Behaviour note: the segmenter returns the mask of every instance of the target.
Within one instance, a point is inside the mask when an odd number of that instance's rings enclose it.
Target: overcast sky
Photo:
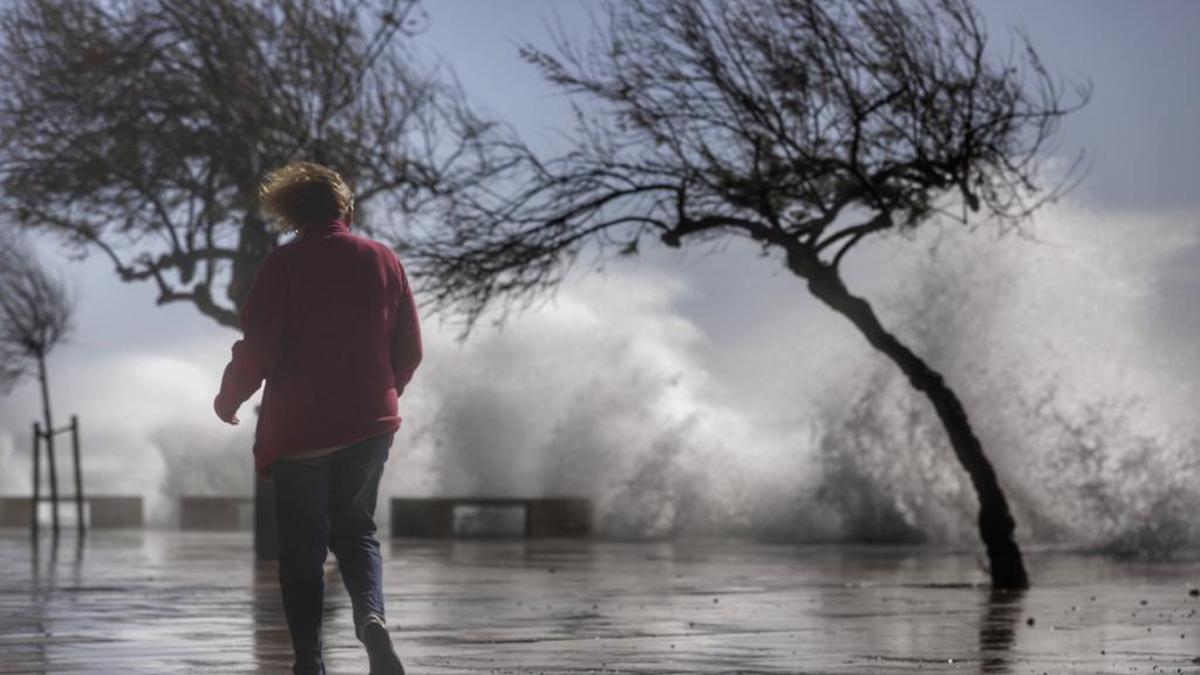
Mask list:
[[[1040,341],[1078,363],[1071,372],[1094,372],[1114,354],[1074,354],[1066,346],[1072,333],[1101,330],[1116,336],[1107,342],[1132,369],[1172,371],[1172,377],[1149,376],[1140,393],[1175,406],[1195,392],[1200,330],[1200,185],[1195,168],[1200,154],[1200,3],[1181,0],[1156,2],[999,0],[980,3],[996,40],[1015,24],[1027,30],[1049,68],[1067,78],[1091,78],[1095,94],[1089,107],[1065,120],[1057,160],[1087,151],[1091,172],[1069,199],[1040,217],[1031,227],[1049,243],[1007,254],[1005,269],[1021,278],[1054,280],[1047,270],[1078,273],[1049,294],[1061,308],[1035,314],[1036,289],[1005,307],[1014,322],[1077,314],[1079,325],[1041,334]],[[628,367],[703,374],[666,406],[685,416],[702,410],[752,428],[739,443],[784,447],[797,432],[797,397],[821,398],[809,384],[797,389],[796,379],[815,380],[829,361],[872,359],[857,335],[815,302],[778,265],[738,247],[719,253],[651,251],[595,277],[582,268],[557,302],[498,333],[485,328],[460,348],[427,317],[431,348],[424,374],[425,392],[406,397],[406,430],[397,443],[418,446],[437,434],[440,441],[407,456],[421,470],[392,478],[392,491],[421,492],[450,481],[435,449],[481,432],[479,422],[505,412],[512,446],[540,446],[575,413],[566,409],[523,425],[521,415],[550,393],[603,383],[604,371],[579,364],[599,356],[555,341],[556,330],[567,340],[583,324],[612,335],[591,345],[600,353],[625,343],[644,346]],[[119,492],[119,467],[135,463],[162,483],[179,453],[239,453],[249,461],[249,430],[219,427],[208,408],[234,335],[182,305],[154,307],[151,286],[120,284],[100,257],[68,263],[46,248],[47,259],[59,263],[79,290],[79,314],[73,340],[52,356],[51,371],[57,409],[82,415],[92,464],[104,467],[108,489]],[[537,144],[553,145],[556,132],[570,128],[563,99],[516,57],[516,42],[546,43],[544,23],[561,21],[569,33],[585,34],[588,16],[579,3],[565,0],[427,2],[433,23],[416,41],[425,54],[437,54],[454,69],[472,98]],[[909,249],[920,243],[891,241],[868,248],[850,267],[850,284],[881,304],[884,316],[901,320],[904,298],[896,296],[919,257]],[[0,401],[0,492],[24,492],[29,423],[38,415],[35,388],[27,383]],[[465,389],[475,385],[460,370],[467,364],[486,378],[493,358],[514,358],[534,370],[575,360],[580,376],[535,377],[526,388],[491,392],[515,401],[462,404]],[[1015,344],[1047,326],[1007,323]],[[524,477],[511,475],[498,489],[538,489]],[[990,260],[986,234],[978,234],[970,255]],[[1102,311],[1116,298],[1128,305],[1126,314]],[[170,451],[162,449],[184,436],[202,439]],[[1008,337],[992,335],[986,349],[998,350]],[[509,470],[476,458],[485,472]],[[433,420],[462,429],[430,430]],[[1040,269],[1019,267],[1038,259]],[[727,446],[711,439],[716,454]],[[1063,314],[1062,304],[1081,309]],[[535,452],[526,462],[546,460]]]

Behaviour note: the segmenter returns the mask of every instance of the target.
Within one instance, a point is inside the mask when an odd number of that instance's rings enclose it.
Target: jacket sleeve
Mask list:
[[[391,361],[397,394],[402,394],[406,385],[410,382],[423,356],[423,351],[418,314],[410,283],[401,264],[399,269],[401,284],[400,297],[392,339],[391,352]]]
[[[259,269],[239,314],[244,337],[232,345],[232,357],[224,372],[219,392],[213,404],[219,415],[224,411],[231,415],[251,396],[255,393],[272,370],[280,355],[287,291],[286,278],[275,256],[268,256]]]

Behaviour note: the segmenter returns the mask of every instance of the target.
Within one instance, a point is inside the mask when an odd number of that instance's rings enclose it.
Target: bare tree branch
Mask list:
[[[264,256],[279,243],[279,236],[257,212],[257,186],[266,171],[297,158],[336,167],[359,194],[356,226],[369,233],[387,232],[400,239],[407,220],[447,206],[466,185],[479,185],[521,149],[506,129],[472,111],[456,82],[442,67],[421,65],[409,45],[428,18],[416,0],[156,0],[126,4],[90,0],[17,0],[0,8],[0,65],[6,76],[0,87],[0,206],[19,226],[53,232],[80,254],[97,249],[109,258],[123,281],[151,280],[159,287],[159,302],[187,302],[223,325],[237,326],[236,310]]]
[[[832,4],[811,0],[691,1],[681,0],[630,0],[608,5],[589,43],[554,34],[551,50],[524,44],[520,53],[552,83],[575,96],[578,126],[572,151],[546,161],[523,156],[505,168],[512,189],[501,196],[469,188],[443,229],[430,231],[409,249],[437,306],[463,309],[468,325],[491,303],[519,302],[556,284],[582,248],[593,246],[608,254],[637,249],[638,237],[651,233],[672,247],[686,240],[745,234],[776,250],[804,249],[806,265],[836,269],[859,243],[885,232],[916,227],[939,215],[964,221],[975,210],[1000,227],[1017,227],[1041,204],[1069,189],[1077,164],[1062,184],[1040,186],[1039,164],[1061,118],[1088,101],[1089,85],[1077,85],[1069,98],[1067,85],[1049,75],[1023,34],[1016,33],[1017,51],[1004,55],[991,47],[979,13],[965,0],[855,0]],[[621,223],[596,230],[594,222]]]

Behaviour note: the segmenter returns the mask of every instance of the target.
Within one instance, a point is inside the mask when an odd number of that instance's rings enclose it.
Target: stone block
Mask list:
[[[254,503],[252,497],[222,496],[181,496],[180,501],[180,529],[185,530],[218,531],[228,531],[251,530],[254,525]]]
[[[99,529],[138,528],[144,527],[144,515],[143,500],[142,496],[116,495],[101,495],[85,497],[85,506],[89,514],[89,527]]]

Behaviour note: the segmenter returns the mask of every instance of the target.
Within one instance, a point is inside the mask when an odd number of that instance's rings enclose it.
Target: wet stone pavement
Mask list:
[[[991,594],[974,553],[912,548],[766,545],[740,542],[428,541],[384,541],[386,600],[396,642],[410,673],[1060,673],[1200,673],[1200,599],[1189,592],[1200,585],[1200,559],[1153,564],[1058,552],[1030,552],[1027,557],[1036,587],[1025,594]],[[0,673],[52,672],[153,673],[195,672],[216,673],[287,672],[291,657],[272,563],[254,563],[249,533],[187,533],[155,530],[93,533],[82,543],[65,534],[56,548],[45,535],[36,550],[24,530],[0,532]],[[332,556],[327,566],[326,660],[330,673],[366,673],[368,664],[353,635],[349,606]]]

